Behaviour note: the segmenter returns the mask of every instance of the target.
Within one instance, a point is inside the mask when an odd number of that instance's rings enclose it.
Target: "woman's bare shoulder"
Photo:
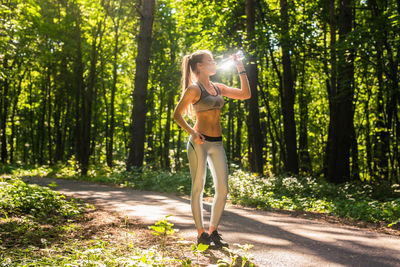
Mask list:
[[[194,96],[199,95],[201,91],[198,85],[196,84],[192,84],[188,86],[185,91],[185,94],[193,95]]]

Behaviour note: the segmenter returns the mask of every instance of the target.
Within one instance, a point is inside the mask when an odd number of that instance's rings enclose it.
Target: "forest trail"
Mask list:
[[[251,252],[258,266],[395,266],[400,266],[400,237],[378,233],[354,227],[346,226],[300,218],[278,213],[237,207],[228,204],[222,218],[219,230],[225,240],[231,244],[237,243],[254,245]],[[167,220],[174,223],[174,228],[179,229],[179,235],[188,240],[194,241],[196,235],[192,218],[189,199],[163,193],[141,191],[91,183],[60,179],[38,178],[28,178],[24,181],[45,186],[53,182],[58,185],[54,189],[66,195],[88,201],[104,209],[117,212],[124,216],[140,219],[143,223],[151,225],[167,215],[172,214]],[[210,213],[211,203],[205,202],[205,222],[208,222]]]

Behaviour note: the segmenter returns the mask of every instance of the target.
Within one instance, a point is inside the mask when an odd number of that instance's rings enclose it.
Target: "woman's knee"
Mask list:
[[[192,199],[194,198],[196,199],[201,197],[203,190],[203,188],[199,186],[200,187],[192,187],[191,193],[191,197]]]
[[[216,191],[218,197],[221,198],[226,198],[229,192],[228,187],[229,186],[225,186],[225,185],[223,186],[219,186],[217,190]]]

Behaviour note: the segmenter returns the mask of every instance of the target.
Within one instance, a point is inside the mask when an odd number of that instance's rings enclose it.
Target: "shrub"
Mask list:
[[[71,217],[81,214],[83,210],[82,206],[74,202],[74,200],[67,201],[64,196],[46,187],[41,187],[37,185],[30,185],[25,183],[19,179],[13,179],[6,182],[1,182],[0,193],[0,209],[4,214],[23,215],[27,214],[39,219],[56,216]]]
[[[400,196],[396,185],[390,186],[386,184],[372,186],[374,185],[358,182],[349,182],[339,185],[330,184],[323,180],[319,180],[309,177],[261,177],[244,172],[240,170],[235,170],[229,178],[230,192],[231,199],[234,203],[255,206],[261,209],[278,209],[307,211],[323,213],[371,222],[385,221],[391,226],[400,222]]]

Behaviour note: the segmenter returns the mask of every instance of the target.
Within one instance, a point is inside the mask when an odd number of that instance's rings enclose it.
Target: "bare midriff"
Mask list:
[[[220,111],[219,109],[215,109],[213,110],[209,110],[195,113],[197,119],[195,124],[194,129],[201,134],[203,134],[212,137],[217,137],[222,136],[222,129],[219,118],[220,116]]]

